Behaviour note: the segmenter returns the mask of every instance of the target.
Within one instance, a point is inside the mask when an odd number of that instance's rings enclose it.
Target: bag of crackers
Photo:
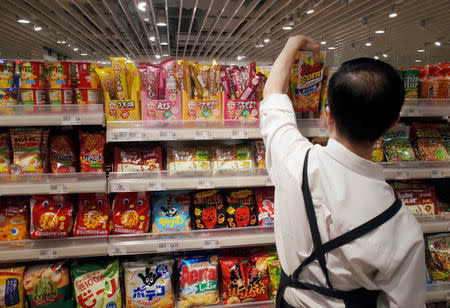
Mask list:
[[[86,194],[79,194],[78,203],[78,210],[77,217],[75,221],[74,232],[74,236],[85,236],[106,235],[110,234],[111,228],[111,208],[108,196],[103,193],[88,193]]]
[[[145,233],[148,231],[150,220],[150,203],[149,194],[146,192],[128,192],[126,193],[118,193],[114,199],[112,208],[113,216],[112,234],[130,234]]]
[[[190,197],[189,193],[177,191],[178,192],[157,192],[152,195],[152,214],[153,218],[152,229],[152,233],[166,232],[187,231],[191,231],[190,222]]]

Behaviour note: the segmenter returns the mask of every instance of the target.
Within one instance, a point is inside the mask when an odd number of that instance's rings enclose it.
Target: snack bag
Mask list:
[[[415,161],[416,157],[409,138],[409,133],[407,127],[401,126],[403,127],[397,127],[392,130],[388,131],[383,137],[384,149],[387,162],[408,161]]]
[[[134,65],[132,61],[127,60],[125,63],[126,64],[127,74],[128,92],[128,97],[132,100],[136,102],[138,102],[140,98],[140,93],[141,83],[139,74],[137,69]]]
[[[414,215],[421,216],[427,216],[431,215],[434,216],[437,212],[436,199],[435,190],[433,186],[420,189],[396,189],[395,192],[397,196],[402,202]]]
[[[106,138],[104,130],[94,131],[85,131],[79,130],[80,144],[80,162],[81,168],[80,172],[103,172],[104,164],[104,147],[106,142]]]
[[[101,84],[98,75],[96,71],[97,67],[99,70],[101,66],[96,63],[86,62],[78,62],[73,64],[78,74],[79,83],[76,84],[77,87],[82,88],[86,88],[97,89],[101,88]]]
[[[23,275],[25,267],[21,267],[5,268],[0,268],[0,308],[25,308],[26,304],[24,296],[23,285]]]
[[[255,156],[255,163],[257,168],[266,168],[265,159],[265,157],[266,149],[263,141],[256,141],[252,143]]]
[[[418,87],[420,71],[418,70],[405,70],[404,72],[403,79],[405,91],[405,98],[417,98],[418,96]]]
[[[8,174],[9,172],[9,166],[11,162],[10,154],[9,137],[9,133],[7,132],[1,132],[0,130],[0,174]]]
[[[259,119],[259,102],[255,100],[245,99],[240,99],[236,100],[228,100],[224,105],[224,120],[244,120]]]
[[[16,64],[19,65],[20,76],[19,85],[20,88],[33,89],[38,89],[43,88],[45,84],[44,75],[44,62],[24,61],[16,61]]]
[[[29,214],[28,213],[28,202],[27,198],[21,197],[7,197],[5,204],[0,204],[0,241],[7,241],[22,240],[27,239],[28,235]]]
[[[191,176],[197,173],[200,174],[204,171],[211,169],[210,152],[208,148],[202,147],[169,147],[167,150],[167,169],[170,175],[178,175]]]
[[[274,194],[275,192],[273,187],[268,187],[264,188],[259,188],[255,190],[255,197],[258,209],[258,222],[259,226],[273,226],[274,222]]]
[[[246,170],[250,169],[254,167],[253,155],[251,146],[244,144],[238,145],[217,145],[212,147],[212,160],[213,170],[214,174],[232,174],[239,170]]]
[[[182,112],[180,100],[179,99],[173,100],[150,100],[146,97],[147,93],[143,92],[142,109],[142,116],[143,120],[154,120],[158,121],[179,120],[181,119],[181,112]]]
[[[163,74],[165,82],[165,99],[168,100],[175,100],[177,96],[176,89],[177,91],[177,84],[175,75],[176,75],[175,69],[176,61],[173,57],[172,59],[168,59],[160,63],[160,67],[161,66],[163,70]]]
[[[193,228],[197,230],[208,229],[221,228],[225,228],[227,227],[225,207],[222,194],[217,190],[206,190],[204,191],[195,192],[193,196],[193,217],[194,221],[193,224]]]
[[[324,63],[326,52],[321,50],[320,55],[320,62],[315,64],[312,52],[299,51],[297,54],[298,63],[294,64],[295,67],[292,82],[293,80],[293,103],[295,111],[318,111],[323,73]]]
[[[138,192],[136,193],[118,193],[114,200],[112,209],[113,215],[113,225],[112,234],[128,234],[145,233],[148,231],[150,218],[150,205],[148,192]]]
[[[448,161],[450,158],[442,139],[420,138],[415,142],[417,151],[416,151],[420,161]]]
[[[71,289],[71,284],[69,278],[69,271],[64,261],[60,261],[50,264],[44,264],[34,265],[27,268],[24,274],[24,281],[23,285],[27,296],[30,307],[61,308],[73,308]]]
[[[209,99],[197,100],[193,100],[189,99],[185,96],[183,103],[183,111],[184,109],[183,118],[185,120],[193,121],[196,120],[222,120],[222,108],[221,95],[218,95],[217,98]]]
[[[174,289],[172,283],[172,272],[174,261],[158,258],[142,259],[132,262],[123,262],[125,280],[126,298],[126,308],[143,308],[147,307],[158,308],[174,308],[175,304]]]
[[[85,263],[76,265],[71,268],[71,272],[73,277],[74,293],[77,305],[77,308],[117,308],[122,307],[122,303],[120,290],[119,273],[120,269],[118,260],[114,260],[106,265],[91,263]]]
[[[438,235],[427,236],[427,248],[429,249],[430,255],[427,256],[427,267],[433,280],[437,280],[450,281],[450,266],[449,262],[450,258],[450,236],[447,234],[436,234]]]
[[[246,189],[240,190],[234,190],[227,193],[227,206],[226,213],[227,223],[229,228],[256,226],[258,225],[258,214],[257,210],[254,195],[252,190]]]
[[[49,160],[48,147],[49,141],[50,129],[48,128],[43,128],[41,141],[40,150],[41,158],[43,162],[43,172],[49,172]]]
[[[47,196],[33,196],[30,202],[31,223],[30,236],[32,239],[37,238],[53,238],[68,237],[73,227],[73,205],[67,195],[51,195]]]
[[[223,283],[222,286],[222,292],[225,305],[256,301],[263,301],[269,299],[269,279],[267,269],[267,254],[258,254],[248,258],[223,256],[219,258],[222,274]]]
[[[113,100],[118,99],[118,98],[115,85],[115,77],[112,68],[107,67],[105,68],[96,68],[95,70],[98,75],[102,87],[104,91],[104,92],[108,93],[109,100]]]
[[[152,100],[156,100],[163,99],[164,95],[164,85],[162,69],[160,66],[154,65],[150,63],[142,63],[138,66],[138,70],[141,82],[141,89],[145,94],[148,99]]]
[[[152,229],[152,233],[182,231],[190,231],[190,195],[183,192],[157,192],[152,195],[152,214],[153,218]]]
[[[139,102],[132,100],[105,100],[105,112],[107,121],[134,121],[140,119],[140,111]]]
[[[10,166],[10,172],[14,174],[27,173],[43,173],[43,161],[41,155],[41,141],[43,130],[42,128],[11,128],[10,133],[13,152],[13,163],[15,164]]]
[[[147,147],[143,147],[127,148],[126,149],[115,147],[114,150],[114,172],[158,172],[162,170],[162,159],[161,146],[151,148]]]
[[[179,308],[185,308],[205,306],[218,304],[220,300],[219,298],[218,275],[218,255],[208,255],[210,256],[194,257],[182,257],[177,259],[180,281],[180,303]]]
[[[0,59],[0,88],[10,88],[14,87],[15,64],[14,61],[11,61]]]
[[[198,99],[209,99],[209,97],[210,93],[209,93],[207,88],[208,72],[209,67],[200,65],[197,63],[190,63],[190,71],[191,77],[194,82],[195,88],[196,93],[198,94],[194,96]]]
[[[76,173],[76,160],[75,162],[76,157],[75,150],[72,137],[67,134],[58,134],[52,136],[50,140],[50,164],[52,173]]]
[[[376,142],[372,151],[372,161],[377,162],[382,162],[383,160],[383,137],[380,137]]]
[[[90,193],[88,194],[79,194],[78,203],[78,211],[74,228],[74,236],[85,236],[106,235],[110,234],[111,228],[111,208],[108,196],[103,193]]]
[[[110,59],[112,62],[112,68],[115,80],[115,87],[117,98],[117,99],[121,100],[125,100],[129,98],[128,95],[128,88],[126,74],[125,63],[126,59],[121,57],[111,57]]]
[[[269,256],[266,260],[267,264],[270,281],[269,282],[269,296],[271,300],[275,300],[278,290],[280,280],[281,272],[281,268],[278,256]]]
[[[181,60],[178,60],[176,66],[176,74],[177,86],[177,90],[182,91],[186,91],[190,96],[190,94],[192,90],[191,82],[191,78],[189,62],[185,59]]]
[[[44,73],[46,80],[48,88],[70,88],[69,79],[69,62],[45,62],[45,71]]]

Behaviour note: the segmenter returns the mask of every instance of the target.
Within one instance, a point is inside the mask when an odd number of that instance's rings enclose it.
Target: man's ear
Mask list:
[[[326,106],[325,110],[327,125],[330,127],[335,124],[333,123],[335,122],[333,117],[332,117],[329,107],[330,106]]]

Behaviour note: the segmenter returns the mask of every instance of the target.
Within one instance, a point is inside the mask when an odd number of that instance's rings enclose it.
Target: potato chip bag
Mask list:
[[[104,172],[104,148],[106,141],[106,136],[104,130],[85,131],[79,130],[80,144],[80,162],[81,168],[80,172]]]
[[[115,77],[112,68],[107,67],[105,68],[96,68],[95,71],[96,71],[103,89],[108,95],[109,99],[112,100],[118,99],[118,98],[115,85]]]
[[[113,225],[112,234],[126,234],[145,233],[148,231],[150,219],[150,200],[147,192],[141,192],[133,193],[118,193],[113,202],[112,213],[113,211]]]
[[[111,228],[111,208],[108,196],[103,193],[89,193],[87,194],[79,194],[78,201],[78,211],[74,228],[74,236],[85,236],[106,235],[110,234]]]
[[[243,189],[239,190],[232,190],[227,193],[227,204],[226,215],[227,223],[229,228],[256,226],[258,225],[258,211],[257,211],[255,199],[253,191],[248,189]]]
[[[225,209],[226,209],[223,198],[222,194],[217,190],[207,190],[203,191],[199,191],[194,193],[193,198],[193,212],[192,219],[194,219],[193,228],[197,230],[207,229],[222,228],[226,228],[227,226]]]
[[[50,139],[50,164],[52,173],[76,173],[76,157],[74,143],[73,145],[73,140],[70,135],[62,133],[53,135]]]
[[[259,226],[274,226],[274,187],[266,187],[264,188],[259,188],[255,190],[255,197],[258,209],[258,222]]]
[[[112,62],[112,69],[114,76],[115,80],[115,84],[114,86],[116,91],[117,99],[122,100],[124,100],[129,99],[128,94],[128,87],[126,75],[126,67],[125,63],[126,59],[122,57],[111,57],[110,59]]]
[[[281,269],[280,262],[278,256],[269,256],[266,260],[268,269],[269,277],[270,278],[269,283],[269,296],[271,300],[275,300],[278,291],[279,281],[280,283]]]
[[[32,172],[30,173],[43,173],[43,161],[41,155],[41,140],[43,132],[43,128],[11,128],[10,133],[13,152],[13,160],[14,166],[10,166],[10,172],[16,174]]]
[[[176,191],[178,192],[157,192],[152,195],[152,214],[153,218],[152,229],[152,233],[166,232],[187,231],[191,231],[190,222],[190,196],[188,193]]]
[[[10,154],[9,137],[9,133],[0,131],[0,174],[8,174],[9,172],[9,166],[11,162]]]
[[[437,212],[436,199],[435,190],[433,186],[424,188],[408,189],[395,189],[396,196],[402,203],[405,206],[415,215],[420,216],[434,216]]]
[[[30,202],[30,213],[31,219],[30,238],[53,238],[68,237],[73,228],[73,206],[72,202],[67,195],[49,195],[47,196],[33,196]]]
[[[29,223],[28,204],[29,200],[25,197],[7,197],[5,204],[0,204],[0,241],[6,241],[23,240],[28,238],[28,227]]]
[[[27,268],[24,274],[24,287],[29,303],[31,307],[60,308],[73,308],[71,286],[69,275],[69,271],[67,266],[64,261],[57,261],[59,262],[48,264],[43,264],[33,265]]]
[[[218,255],[210,255],[209,256],[193,257],[182,257],[177,259],[179,275],[180,297],[180,301],[179,308],[186,308],[213,305],[218,304],[220,300],[219,296],[218,275]]]
[[[156,257],[149,259],[140,259],[135,261],[123,263],[125,280],[126,298],[126,308],[143,308],[147,307],[158,308],[174,308],[175,304],[174,289],[172,283],[172,274],[174,261]]]
[[[73,278],[74,293],[77,305],[76,308],[118,308],[122,307],[121,290],[120,291],[119,273],[120,269],[118,260],[113,260],[104,265],[99,263],[82,263],[72,266],[71,271]]]
[[[21,267],[7,268],[0,268],[0,308],[25,308],[26,306],[24,295],[23,286],[23,275],[25,267]]]
[[[417,98],[418,96],[418,87],[420,71],[418,70],[405,70],[404,73],[404,78],[403,78],[405,93],[405,98]]]

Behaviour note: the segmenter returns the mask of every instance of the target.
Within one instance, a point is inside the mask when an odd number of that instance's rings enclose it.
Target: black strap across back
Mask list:
[[[326,264],[325,254],[354,240],[367,234],[383,224],[394,216],[400,209],[402,204],[398,199],[387,209],[377,216],[363,224],[323,244],[321,239],[309,186],[307,170],[308,164],[309,151],[308,149],[303,166],[302,191],[308,220],[313,242],[314,249],[311,255],[304,260],[298,267],[291,276],[287,275],[282,268],[281,273],[280,284],[276,300],[276,307],[292,307],[284,301],[284,294],[287,287],[291,287],[303,290],[310,290],[327,297],[335,298],[343,301],[347,308],[376,308],[377,298],[380,292],[379,290],[369,290],[362,288],[349,291],[342,291],[335,289],[330,279]],[[304,268],[317,259],[326,279],[327,287],[324,287],[308,283],[300,282],[299,277]]]

